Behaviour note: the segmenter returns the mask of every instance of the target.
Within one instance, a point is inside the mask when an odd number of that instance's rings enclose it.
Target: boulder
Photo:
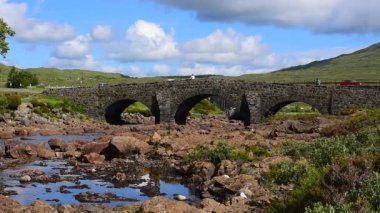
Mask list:
[[[21,103],[18,107],[16,111],[15,110],[15,114],[21,116],[25,116],[31,114],[33,107],[33,105],[29,103]]]
[[[140,212],[145,213],[156,212],[177,213],[182,212],[191,213],[195,213],[204,212],[200,210],[195,208],[196,207],[191,206],[185,202],[181,201],[170,200],[170,199],[161,196],[157,196],[146,202],[142,204],[141,209],[140,207]]]
[[[202,200],[200,206],[202,209],[203,210],[208,213],[220,213],[229,212],[233,209],[228,209],[225,205],[218,202],[210,198],[206,198]]]
[[[189,171],[192,175],[191,177],[191,181],[194,183],[202,184],[206,181],[211,179],[215,172],[215,167],[213,163],[211,162],[193,162],[190,166]]]
[[[4,130],[0,132],[0,139],[12,139],[14,136],[14,131],[10,130]]]
[[[37,153],[35,147],[32,145],[24,144],[20,144],[13,147],[9,150],[9,156],[15,159],[27,159],[37,157]]]
[[[49,149],[48,150],[45,146],[45,142],[44,144],[43,142],[36,145],[37,156],[42,159],[52,159],[56,157],[55,152],[53,150]]]
[[[113,137],[108,146],[101,154],[105,155],[107,159],[110,159],[129,155],[134,154],[144,154],[150,151],[151,147],[145,142],[141,141],[136,138],[128,136],[117,136]]]
[[[85,162],[93,164],[102,164],[105,160],[105,156],[103,155],[101,155],[97,153],[90,153],[83,156]]]
[[[208,192],[218,198],[222,200],[229,199],[240,193],[244,191],[248,191],[252,192],[250,198],[258,203],[268,203],[270,199],[269,194],[264,188],[260,186],[258,180],[254,176],[242,174],[234,177],[230,178],[224,175],[222,176],[217,176],[212,179],[211,183],[208,187]]]
[[[25,212],[37,212],[39,213],[58,212],[51,206],[50,205],[38,200],[36,200],[29,206],[25,209]]]
[[[56,135],[60,135],[64,134],[64,131],[60,129],[43,129],[45,130],[40,130],[40,135],[45,136]]]
[[[219,176],[223,175],[234,176],[238,174],[239,174],[239,168],[236,162],[228,160],[222,160],[220,164],[219,168],[217,172],[218,177]]]
[[[16,201],[13,200],[3,195],[0,195],[0,212],[21,212],[22,206],[21,204]]]
[[[53,138],[49,139],[48,143],[51,149],[55,151],[65,151],[66,145],[65,141],[63,139],[59,138]]]
[[[100,154],[103,150],[107,148],[109,144],[108,142],[92,142],[85,144],[82,151],[83,154],[96,153]]]

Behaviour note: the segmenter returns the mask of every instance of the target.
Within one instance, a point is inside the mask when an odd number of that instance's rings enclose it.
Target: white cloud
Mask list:
[[[49,61],[49,66],[50,66],[67,69],[77,69],[96,70],[100,70],[101,65],[100,61],[96,60],[93,55],[89,54],[88,54],[83,57],[79,58],[63,58],[51,57]]]
[[[223,65],[219,66],[217,65],[203,64],[199,64],[197,63],[191,66],[180,67],[178,70],[178,74],[183,75],[192,75],[190,74],[199,75],[210,74],[215,75],[219,75],[236,76],[248,73],[258,72],[256,70],[248,69],[250,68],[238,65],[230,66]]]
[[[253,65],[262,64],[262,60],[272,54],[269,46],[262,43],[260,36],[244,36],[231,29],[225,32],[217,30],[205,38],[196,39],[179,45],[181,52],[187,60],[194,61],[200,63],[234,64],[251,64]]]
[[[376,0],[366,0],[362,1],[354,0],[294,0],[290,2],[285,0],[237,0],[233,1],[229,0],[180,0],[151,0],[163,4],[186,10],[195,11],[199,20],[229,22],[234,21],[243,22],[252,25],[276,25],[282,27],[287,27],[308,28],[315,32],[332,33],[363,33],[380,32],[380,14],[377,9],[380,8],[380,1]]]
[[[87,36],[80,35],[75,38],[71,40],[65,42],[58,46],[54,53],[55,57],[59,58],[70,59],[79,59],[87,55],[90,51],[90,45],[91,37]]]
[[[141,61],[158,60],[171,58],[177,55],[178,53],[175,42],[172,35],[167,33],[157,24],[149,22],[143,20],[139,20],[127,30],[126,36],[124,41],[114,43],[109,51],[109,57],[117,60],[126,62],[135,61]]]
[[[112,31],[112,27],[107,25],[96,25],[92,30],[91,34],[94,39],[98,41],[108,41],[112,38],[113,34]]]
[[[171,71],[169,66],[165,64],[156,64],[154,65],[153,65],[152,69],[155,75],[161,76],[165,76],[170,74],[170,70]]]
[[[25,42],[46,41],[60,41],[65,40],[74,36],[74,31],[72,27],[68,24],[57,24],[39,20],[33,19],[26,16],[27,12],[27,5],[24,3],[10,3],[6,0],[0,0],[0,13],[5,22],[7,22],[16,33],[16,38],[20,40]]]

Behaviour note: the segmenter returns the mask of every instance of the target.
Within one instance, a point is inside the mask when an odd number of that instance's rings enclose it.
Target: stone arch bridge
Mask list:
[[[150,108],[155,117],[156,123],[174,121],[178,124],[185,124],[187,115],[193,106],[203,99],[210,97],[223,111],[229,111],[229,118],[244,121],[245,125],[259,122],[264,118],[275,113],[286,105],[295,102],[303,102],[309,104],[324,114],[336,114],[345,109],[359,107],[380,107],[380,87],[363,87],[319,86],[315,85],[299,84],[258,83],[236,80],[194,79],[140,84],[101,85],[93,88],[71,88],[46,90],[44,94],[55,96],[62,96],[71,99],[76,103],[83,105],[87,113],[92,116],[105,119],[110,124],[123,124],[120,114],[131,104],[137,101],[141,102]]]

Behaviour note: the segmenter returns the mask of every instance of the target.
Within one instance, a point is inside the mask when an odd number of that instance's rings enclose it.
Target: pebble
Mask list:
[[[246,199],[247,197],[244,192],[241,192],[240,194],[240,198],[241,197]]]
[[[231,178],[227,175],[223,175],[223,177],[229,179],[227,178]]]
[[[31,181],[31,177],[28,175],[23,175],[25,176],[20,177],[19,181],[22,182],[30,182]]]
[[[174,196],[174,199],[181,201],[184,201],[188,199],[185,197],[185,196],[177,194],[177,195]]]

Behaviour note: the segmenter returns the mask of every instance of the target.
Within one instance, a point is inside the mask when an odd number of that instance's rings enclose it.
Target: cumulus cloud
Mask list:
[[[113,35],[111,26],[105,25],[96,25],[92,30],[91,35],[95,40],[100,41],[109,41],[112,37]]]
[[[231,29],[225,32],[217,30],[204,38],[197,39],[180,44],[179,48],[181,52],[187,60],[199,63],[235,64],[241,64],[264,65],[263,60],[268,62],[267,58],[272,54],[269,46],[262,43],[260,36],[244,36]]]
[[[57,58],[72,59],[79,59],[86,56],[90,51],[90,44],[91,38],[88,36],[80,35],[75,38],[71,40],[64,42],[57,47],[54,53],[54,54]]]
[[[100,70],[99,68],[101,65],[100,61],[96,60],[93,55],[89,54],[88,54],[83,57],[79,58],[65,58],[51,57],[49,61],[49,66],[57,67],[67,69],[79,69],[96,70]]]
[[[44,41],[60,41],[65,40],[74,36],[74,29],[68,24],[57,24],[39,20],[33,19],[26,16],[28,8],[25,3],[10,3],[6,0],[0,0],[0,13],[2,18],[15,30],[16,34],[16,38],[21,41],[27,42]]]
[[[170,70],[171,71],[169,66],[165,64],[156,64],[154,65],[153,65],[152,69],[154,74],[158,76],[165,76],[170,74]]]
[[[363,1],[351,0],[294,0],[290,2],[285,0],[237,0],[233,1],[227,0],[180,0],[150,0],[166,5],[186,10],[194,11],[200,20],[229,22],[234,21],[243,22],[252,25],[276,25],[282,27],[287,27],[308,28],[315,32],[330,33],[363,33],[380,32],[380,13],[377,12],[380,7],[380,1],[376,0],[367,0]]]
[[[109,57],[117,60],[126,62],[135,61],[141,61],[158,60],[170,58],[174,57],[178,53],[176,45],[172,35],[165,32],[160,25],[142,20],[138,20],[135,24],[128,28],[124,41],[114,43],[111,47],[109,51]]]

